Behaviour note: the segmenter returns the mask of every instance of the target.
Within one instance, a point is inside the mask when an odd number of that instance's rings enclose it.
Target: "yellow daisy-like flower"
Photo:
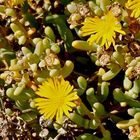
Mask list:
[[[76,106],[77,105],[73,102],[79,98],[76,91],[73,91],[73,86],[71,86],[69,82],[64,80],[63,78],[50,78],[46,80],[48,81],[43,82],[43,84],[39,86],[39,90],[35,93],[41,97],[39,98],[34,99],[35,103],[36,106],[40,113],[43,114],[46,119],[50,119],[52,120],[55,116],[57,121],[60,117],[61,119],[64,113],[67,116],[69,116],[69,111],[72,111],[72,108]]]
[[[140,15],[140,0],[128,0],[126,4],[126,7],[131,10],[132,10],[131,17],[133,17],[138,18]]]
[[[84,36],[91,35],[89,39],[88,38],[89,45],[92,45],[94,43],[99,44],[97,45],[103,46],[105,45],[107,49],[109,48],[111,44],[115,45],[115,40],[114,40],[116,37],[116,33],[114,32],[122,33],[120,34],[125,34],[125,32],[121,30],[121,25],[118,21],[116,17],[115,18],[113,14],[111,14],[113,13],[109,11],[105,16],[101,18],[97,17],[97,16],[93,18],[91,17],[87,17],[83,23],[83,27],[81,27],[81,35]]]

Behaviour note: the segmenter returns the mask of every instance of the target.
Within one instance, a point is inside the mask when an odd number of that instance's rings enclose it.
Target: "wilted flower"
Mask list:
[[[116,37],[116,33],[114,32],[122,33],[120,34],[125,34],[125,32],[121,30],[121,25],[117,19],[112,13],[112,12],[109,11],[105,16],[101,18],[97,17],[97,16],[93,18],[91,17],[87,17],[84,22],[83,25],[84,25],[81,29],[81,35],[84,36],[91,35],[89,39],[88,40],[89,44],[92,45],[94,43],[99,44],[97,45],[103,46],[105,45],[107,49],[109,48],[111,44],[115,45],[115,40],[114,40]]]
[[[126,7],[131,10],[132,10],[131,17],[133,17],[138,18],[140,15],[140,0],[128,0],[126,4]]]
[[[61,119],[64,113],[67,116],[69,116],[69,111],[72,111],[72,108],[76,106],[77,105],[73,102],[78,99],[78,97],[76,91],[73,91],[73,86],[71,86],[69,82],[64,80],[63,78],[50,78],[41,85],[40,84],[38,91],[35,93],[41,97],[35,99],[35,104],[39,110],[40,113],[43,114],[46,119],[53,119],[55,116],[57,121],[60,117]]]

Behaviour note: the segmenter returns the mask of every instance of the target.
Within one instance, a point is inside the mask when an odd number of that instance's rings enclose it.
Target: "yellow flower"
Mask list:
[[[97,16],[93,18],[91,17],[87,17],[83,23],[83,27],[81,29],[81,35],[84,36],[91,35],[89,39],[88,38],[89,45],[92,45],[94,43],[99,44],[97,45],[103,46],[105,45],[107,49],[109,48],[111,44],[115,45],[115,40],[114,40],[116,37],[116,33],[114,32],[122,33],[120,34],[125,34],[125,32],[121,30],[121,25],[118,21],[116,17],[115,18],[113,14],[111,14],[113,13],[109,11],[105,16],[101,18],[97,17]]]
[[[64,113],[67,116],[69,116],[69,111],[72,111],[72,108],[76,106],[77,105],[73,102],[78,99],[78,96],[76,91],[73,91],[73,86],[71,86],[69,82],[64,80],[63,78],[57,79],[59,78],[50,78],[46,80],[48,81],[43,82],[43,84],[39,86],[39,90],[35,93],[41,97],[39,98],[33,99],[35,100],[35,104],[40,113],[43,114],[46,119],[54,119],[52,118],[56,117],[56,120],[61,119]]]
[[[138,18],[140,15],[140,0],[128,0],[126,4],[126,7],[131,10],[132,10],[131,17],[133,17]]]

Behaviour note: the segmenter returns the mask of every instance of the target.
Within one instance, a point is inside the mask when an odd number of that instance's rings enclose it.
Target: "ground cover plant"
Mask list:
[[[29,140],[86,140],[116,140],[120,139],[127,140],[140,140],[140,48],[140,0],[0,0],[0,139],[6,140],[10,139]]]

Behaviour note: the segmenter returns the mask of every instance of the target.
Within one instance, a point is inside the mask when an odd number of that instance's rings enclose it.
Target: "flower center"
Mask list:
[[[60,96],[59,96],[55,98],[55,102],[54,100],[56,106],[61,107],[63,106],[64,102],[64,97]]]

